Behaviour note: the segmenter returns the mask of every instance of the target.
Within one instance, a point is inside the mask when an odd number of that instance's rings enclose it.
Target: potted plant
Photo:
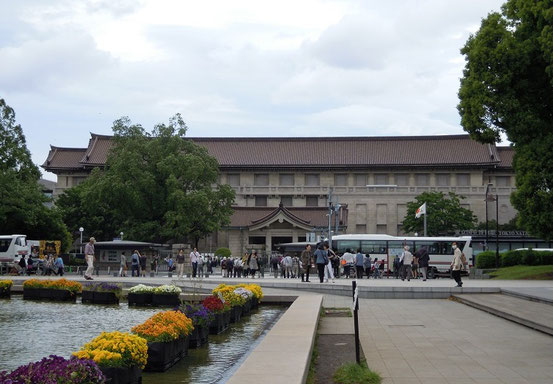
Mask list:
[[[242,311],[242,305],[244,305],[246,299],[239,295],[234,292],[235,287],[224,284],[221,284],[213,290],[213,295],[221,295],[224,302],[229,303],[231,307],[230,322],[233,323],[239,322],[241,317]]]
[[[244,288],[240,287],[234,289],[234,293],[242,297],[245,301],[243,305],[242,306],[242,314],[244,315],[249,313],[251,309],[251,300],[253,296],[252,292]]]
[[[146,306],[152,304],[152,298],[155,287],[151,286],[147,286],[142,284],[129,288],[128,299],[128,305]]]
[[[82,289],[82,285],[78,282],[73,281],[62,278],[57,280],[49,280],[31,279],[27,280],[23,283],[24,295],[24,299],[43,299],[61,301],[75,301],[77,295]]]
[[[10,298],[11,292],[11,288],[13,285],[13,281],[11,280],[0,280],[0,298]]]
[[[239,284],[235,287],[245,288],[245,289],[250,291],[253,295],[251,299],[251,309],[253,309],[257,308],[263,296],[262,290],[260,286],[257,284]]]
[[[189,346],[191,348],[197,348],[208,342],[209,328],[212,321],[216,316],[202,304],[193,304],[187,303],[179,308],[180,311],[186,314],[186,316],[192,320],[194,328],[190,335]]]
[[[107,304],[119,304],[119,301],[122,294],[122,285],[105,282],[94,282],[90,283],[86,283],[83,287],[82,296],[82,303]]]
[[[105,384],[106,378],[95,362],[91,360],[82,360],[74,358],[68,359],[58,356],[52,355],[37,362],[30,363],[19,367],[10,373],[6,372],[0,372],[0,383],[39,383],[82,384]]]
[[[143,323],[132,328],[132,332],[141,337],[147,340],[148,352],[147,363],[145,369],[149,371],[156,371],[163,372],[172,366],[188,354],[188,347],[189,335],[193,329],[193,323],[185,314],[179,311],[166,311],[155,314]]]
[[[157,306],[167,306],[176,307],[180,305],[180,294],[182,293],[182,289],[174,285],[162,285],[155,288],[153,292],[152,299],[152,305]]]
[[[209,296],[202,301],[202,305],[209,311],[213,314],[213,318],[209,325],[209,334],[219,334],[223,332],[228,328],[230,321],[230,316],[231,308],[229,304],[222,301],[219,297],[213,296]]]
[[[129,333],[113,332],[104,332],[82,347],[80,351],[73,353],[77,359],[94,360],[98,365],[110,384],[139,384],[142,380],[142,371],[147,361],[148,352],[147,341],[143,338]]]

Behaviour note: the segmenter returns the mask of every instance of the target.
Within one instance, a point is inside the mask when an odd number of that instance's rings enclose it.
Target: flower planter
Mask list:
[[[209,327],[205,326],[194,325],[194,331],[190,334],[189,339],[189,348],[194,349],[201,347],[201,345],[206,344],[208,340],[209,331]]]
[[[250,299],[246,301],[244,305],[242,305],[242,315],[245,315],[249,313],[251,309],[251,299]]]
[[[229,310],[225,312],[224,313],[224,317],[225,327],[228,328],[230,324],[231,320],[232,312],[233,311]]]
[[[0,298],[10,298],[11,296],[11,288],[0,288]]]
[[[43,300],[66,301],[76,301],[76,294],[71,291],[63,289],[37,288],[24,288],[24,300]]]
[[[251,308],[252,310],[258,308],[259,304],[259,301],[256,296],[252,297],[251,302]]]
[[[62,289],[52,289],[50,294],[51,300],[58,301],[70,301],[75,302],[76,300],[76,293],[68,290]]]
[[[94,301],[94,292],[92,291],[83,290],[82,292],[81,299],[82,303],[93,303]]]
[[[82,294],[82,303],[105,304],[119,304],[119,299],[114,292],[85,291],[83,289]]]
[[[100,367],[100,368],[106,377],[106,384],[142,384],[142,370],[137,366],[132,367],[124,367],[120,368],[116,367]]]
[[[41,290],[45,290],[42,288],[24,288],[23,291],[23,298],[26,300],[39,300],[40,298],[40,294]]]
[[[240,321],[242,313],[242,307],[240,306],[233,306],[231,310],[230,322],[232,323],[236,323]]]
[[[153,294],[152,297],[152,305],[157,306],[164,306],[175,307],[179,305],[180,305],[180,300],[179,295],[173,294]]]
[[[215,317],[211,322],[209,326],[209,333],[213,335],[216,335],[221,333],[225,331],[228,327],[227,314],[230,314],[230,310],[226,312],[220,313],[215,314]]]
[[[128,304],[131,305],[143,306],[147,306],[152,304],[152,300],[153,294],[151,293],[129,293],[128,296]]]
[[[148,358],[145,370],[149,371],[164,372],[188,354],[188,337],[166,342],[148,342]]]

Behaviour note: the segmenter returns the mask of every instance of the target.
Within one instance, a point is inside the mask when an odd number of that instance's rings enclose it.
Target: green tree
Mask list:
[[[464,197],[451,192],[446,196],[441,192],[424,192],[416,197],[414,201],[407,203],[407,212],[402,224],[404,232],[417,232],[422,235],[424,230],[423,215],[419,218],[415,218],[416,210],[426,202],[427,222],[427,236],[435,236],[448,234],[456,230],[473,229],[477,220],[471,210],[461,207],[461,201]]]
[[[484,143],[500,142],[501,134],[505,134],[515,148],[514,166],[517,190],[511,195],[511,201],[520,214],[519,224],[538,237],[549,239],[553,237],[553,127],[553,1],[508,0],[502,7],[501,13],[491,13],[484,19],[478,32],[470,37],[461,51],[467,58],[459,93],[460,102],[458,106],[462,126],[475,139]]]
[[[140,125],[132,124],[128,118],[122,118],[114,122],[114,145],[110,153],[104,170],[96,169],[85,182],[63,194],[57,202],[67,223],[71,226],[84,225],[89,233],[100,239],[110,239],[123,230],[126,238],[144,241],[162,242],[169,241],[193,241],[196,245],[199,239],[229,223],[234,199],[234,191],[227,185],[218,184],[219,167],[216,159],[209,155],[206,149],[185,138],[187,126],[178,113],[170,119],[169,124],[159,124],[150,132],[145,131]]]
[[[16,121],[14,110],[6,104],[5,99],[0,99],[0,232],[5,234],[18,233],[26,234],[29,239],[62,240],[62,250],[67,250],[71,244],[71,237],[58,212],[48,208],[44,205],[48,200],[42,192],[42,188],[38,181],[40,177],[40,172],[37,166],[32,162],[30,153],[27,148],[22,128]]]

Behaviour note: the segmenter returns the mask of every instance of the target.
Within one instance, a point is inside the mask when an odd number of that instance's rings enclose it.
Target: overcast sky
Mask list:
[[[0,0],[0,97],[15,109],[18,122],[22,124],[34,162],[43,164],[50,146],[85,147],[92,132],[110,135],[113,121],[123,115],[149,129],[180,111],[189,127],[188,136],[306,136],[423,135],[463,133],[456,108],[458,87],[465,60],[459,50],[489,12],[499,10],[503,1],[491,0],[365,1],[289,0],[270,1],[248,0],[219,1],[151,0],[28,0],[22,1]]]

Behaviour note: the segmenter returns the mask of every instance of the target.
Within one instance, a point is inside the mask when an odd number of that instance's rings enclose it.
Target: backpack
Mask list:
[[[466,254],[462,253],[461,258],[461,262],[463,266],[466,264],[467,264],[467,260],[465,255]]]

